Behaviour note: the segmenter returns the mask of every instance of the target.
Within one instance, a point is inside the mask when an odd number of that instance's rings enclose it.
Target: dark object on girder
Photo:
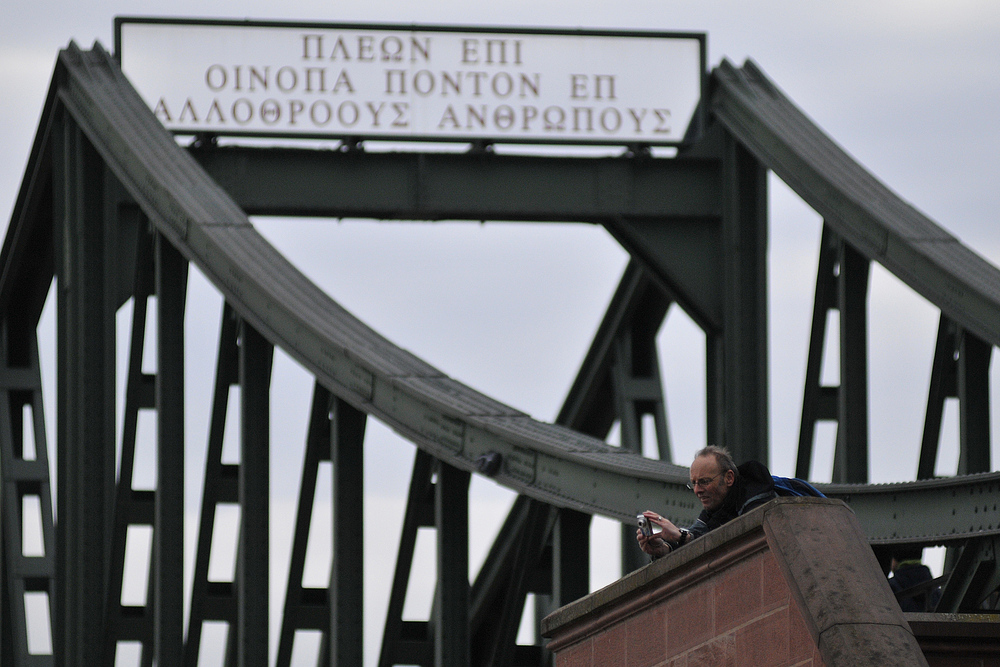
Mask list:
[[[489,477],[495,476],[500,470],[502,462],[502,455],[496,451],[491,451],[477,458],[476,463],[477,469],[483,474]]]

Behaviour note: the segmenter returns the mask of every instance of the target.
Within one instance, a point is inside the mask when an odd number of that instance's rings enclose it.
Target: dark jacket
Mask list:
[[[933,575],[928,567],[918,561],[904,561],[898,565],[888,581],[894,593],[899,593],[932,579]],[[914,595],[898,598],[902,611],[909,612],[916,612],[933,611],[940,593],[933,590],[929,591],[925,590]]]
[[[749,461],[739,466],[736,481],[727,494],[722,504],[713,510],[703,510],[697,520],[688,528],[693,538],[699,537],[756,507],[776,497],[773,478],[767,467],[756,461]]]

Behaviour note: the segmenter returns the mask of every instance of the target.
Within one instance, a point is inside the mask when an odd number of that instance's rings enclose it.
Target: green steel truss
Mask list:
[[[822,488],[852,505],[881,559],[894,544],[945,545],[951,548],[940,611],[968,611],[997,605],[1000,475],[990,472],[988,370],[993,346],[1000,344],[1000,272],[899,199],[828,139],[750,62],[739,69],[724,61],[712,74],[704,131],[669,160],[635,150],[617,159],[502,156],[480,149],[464,154],[375,154],[352,142],[345,151],[220,147],[203,137],[186,151],[160,126],[100,44],[87,52],[72,44],[61,52],[0,259],[0,459],[3,489],[0,585],[0,660],[5,665],[110,665],[126,643],[140,647],[142,664],[197,664],[209,624],[225,628],[225,665],[268,665],[269,391],[274,347],[280,347],[316,378],[276,661],[288,666],[296,632],[320,632],[322,664],[362,663],[364,489],[362,452],[368,415],[412,440],[416,453],[378,664],[541,665],[550,661],[541,640],[519,647],[516,636],[528,594],[534,594],[536,618],[588,592],[590,545],[583,539],[593,514],[622,520],[625,568],[642,564],[631,542],[631,516],[637,506],[661,507],[675,521],[690,521],[698,511],[684,487],[688,471],[673,463],[655,336],[672,304],[683,308],[706,333],[707,434],[742,458],[767,458],[767,171],[774,171],[824,217],[799,448],[798,472],[809,471],[816,422],[838,424],[834,481]],[[248,214],[419,219],[574,221],[603,225],[633,257],[555,424],[542,423],[463,385],[376,334],[306,279],[252,228]],[[871,261],[879,262],[942,311],[917,482],[867,485],[867,286]],[[185,601],[183,584],[185,294],[192,262],[224,297],[192,593]],[[469,475],[484,474],[519,494],[478,575],[468,580]],[[302,577],[319,465],[333,469],[333,559],[328,588],[304,588]],[[58,352],[55,463],[59,492],[51,487],[36,329],[47,298],[56,298]],[[431,615],[425,622],[402,619],[419,528],[435,531],[438,574]],[[961,402],[961,477],[933,480],[943,403],[950,396]],[[208,570],[219,508],[239,508],[236,571],[231,581],[210,581]],[[133,489],[137,421],[142,410],[157,415],[156,489]],[[141,605],[121,603],[130,536],[150,533],[149,582]],[[129,300],[133,308],[121,443],[116,443],[115,317]],[[822,387],[818,373],[830,310],[840,313],[840,385]],[[232,387],[240,388],[240,464],[223,462],[222,448]],[[52,650],[29,646],[29,604],[41,600]],[[151,298],[155,298],[157,373],[141,370]],[[652,416],[660,460],[641,457],[643,416]],[[27,514],[38,524],[39,545],[25,546]],[[621,423],[622,448],[602,442],[615,422]]]

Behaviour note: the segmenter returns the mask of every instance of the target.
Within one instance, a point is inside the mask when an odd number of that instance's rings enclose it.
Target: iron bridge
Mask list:
[[[796,474],[807,477],[818,422],[837,424],[834,482],[821,488],[852,506],[882,562],[895,545],[948,546],[940,612],[997,609],[1000,475],[991,468],[988,371],[993,347],[1000,344],[1000,271],[885,187],[810,121],[753,63],[722,63],[708,74],[703,118],[674,158],[653,157],[640,145],[615,158],[512,156],[479,149],[463,153],[374,153],[353,142],[338,150],[220,146],[207,137],[184,147],[162,127],[101,45],[84,50],[73,43],[60,53],[0,258],[0,468],[2,472],[2,665],[112,665],[121,645],[139,645],[142,665],[198,665],[204,630],[211,622],[227,627],[225,665],[268,665],[269,457],[281,448],[304,447],[304,464],[276,662],[288,666],[297,632],[320,632],[322,664],[362,665],[363,453],[367,420],[376,418],[413,442],[415,455],[378,665],[543,665],[551,662],[541,639],[520,646],[517,633],[528,594],[535,594],[536,618],[589,592],[587,527],[594,515],[623,521],[624,568],[640,566],[630,520],[636,507],[661,507],[674,522],[691,521],[698,511],[685,488],[687,469],[673,463],[655,337],[672,303],[683,308],[706,335],[707,436],[743,459],[768,457],[767,260],[767,174],[774,172],[823,218]],[[632,256],[556,423],[544,423],[472,389],[377,334],[310,281],[258,233],[248,215],[424,220],[574,221],[603,226]],[[917,479],[903,484],[868,485],[867,294],[871,263],[876,261],[941,311]],[[184,591],[185,294],[192,263],[222,296],[217,361],[192,585]],[[271,442],[269,385],[275,346],[293,358],[315,378],[306,443]],[[469,483],[472,474],[484,474],[519,494],[476,578],[468,580]],[[319,465],[333,469],[333,557],[328,588],[303,587],[302,575]],[[437,579],[430,618],[405,621],[402,613],[420,527],[436,535]],[[48,299],[55,299],[57,354],[55,447],[46,443],[37,324]],[[137,525],[152,529],[148,590],[143,606],[122,604],[127,533]],[[222,582],[208,579],[217,508],[229,504],[240,509],[235,576]],[[944,402],[957,397],[961,416],[959,476],[934,479]],[[132,488],[139,411],[156,414],[156,490]],[[823,385],[819,373],[830,311],[839,313],[840,383]],[[29,648],[27,600],[44,599],[52,651]],[[119,390],[116,372],[115,315],[132,303],[128,366]],[[239,463],[222,459],[232,387],[239,387]],[[40,553],[25,553],[23,529],[27,507],[36,507],[42,529]],[[643,418],[653,416],[660,460],[640,456]],[[155,341],[156,373],[141,367],[146,341]],[[621,424],[621,447],[603,442],[615,422]],[[123,390],[124,424],[116,436],[116,405]],[[147,309],[155,307],[155,331],[147,331]]]

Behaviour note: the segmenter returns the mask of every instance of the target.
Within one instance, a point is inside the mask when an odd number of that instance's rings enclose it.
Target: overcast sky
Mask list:
[[[1000,263],[1000,186],[1000,4],[993,0],[796,2],[676,1],[458,3],[453,1],[336,3],[289,0],[279,12],[274,3],[181,0],[162,7],[139,0],[63,2],[43,1],[5,5],[0,35],[0,225],[7,226],[57,52],[71,40],[88,49],[96,39],[111,51],[115,15],[693,31],[707,32],[709,67],[726,57],[738,65],[750,56],[800,108],[883,182],[995,265]],[[593,227],[458,223],[424,224],[258,220],[261,231],[336,299],[383,334],[465,383],[548,422],[556,415],[628,257],[602,229]],[[872,272],[870,309],[871,479],[880,482],[914,478],[938,312],[878,266]],[[781,475],[793,473],[820,227],[819,218],[773,176],[771,180],[771,301],[772,469]],[[676,461],[684,464],[704,442],[703,339],[683,313],[672,310],[660,338]],[[414,449],[377,424],[369,424],[369,511],[397,514]],[[301,447],[311,384],[302,371],[279,354],[275,374],[275,446]],[[220,299],[194,276],[188,338],[209,340],[202,351],[191,351],[191,376],[213,366]],[[473,562],[477,562],[509,497],[490,482],[475,481],[476,516],[495,517],[474,524]],[[203,464],[206,414],[192,408],[189,427],[193,487]],[[299,461],[292,456],[275,463],[274,495],[294,503]],[[367,579],[393,563],[399,523],[387,520],[390,549],[373,547]],[[956,421],[950,407],[939,474],[954,473]],[[832,450],[821,444],[813,478],[828,480]],[[207,396],[211,379],[189,379],[191,396]],[[275,529],[275,553],[287,550],[280,527]],[[1000,416],[993,408],[994,461]],[[188,512],[197,511],[199,494],[191,493]],[[1000,391],[994,362],[992,395]],[[612,566],[594,585],[615,576]]]

